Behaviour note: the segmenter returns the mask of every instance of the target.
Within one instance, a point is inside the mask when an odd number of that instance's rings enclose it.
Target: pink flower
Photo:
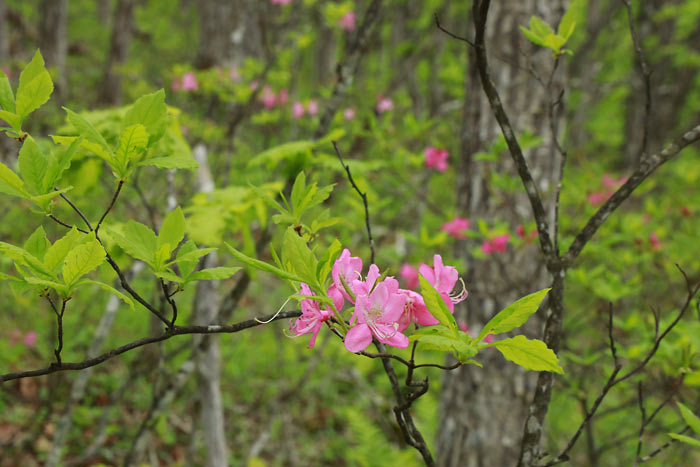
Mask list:
[[[290,3],[291,3],[292,0],[270,0],[270,3],[274,5],[286,5]]]
[[[312,335],[308,347],[312,349],[323,322],[329,320],[331,313],[330,309],[321,310],[317,301],[310,299],[302,299],[301,306],[302,315],[290,324],[290,332],[295,335],[299,336],[311,333]],[[315,295],[306,283],[301,283],[301,289],[299,293],[302,295]]]
[[[490,254],[496,252],[503,253],[506,251],[509,238],[509,234],[504,234],[492,238],[483,242],[481,248],[483,253]]]
[[[417,268],[409,264],[404,263],[400,269],[399,276],[404,279],[406,283],[406,287],[409,289],[416,289],[419,285],[419,280]]]
[[[595,207],[605,202],[613,194],[610,192],[596,192],[588,195],[588,200],[591,205]]]
[[[36,346],[36,344],[38,336],[37,332],[33,331],[29,331],[24,335],[23,340],[24,345],[29,348],[32,348]]]
[[[355,117],[355,109],[351,107],[349,107],[344,110],[343,114],[346,121],[350,121],[354,119]]]
[[[466,238],[463,231],[468,229],[470,224],[469,219],[457,217],[451,221],[447,222],[442,226],[440,230],[447,232],[451,236],[455,238],[462,239]]]
[[[237,82],[240,80],[240,76],[238,71],[236,67],[232,65],[229,69],[229,79],[235,82]]]
[[[454,313],[454,304],[458,303],[466,299],[468,295],[466,287],[458,294],[453,294],[452,292],[460,276],[455,268],[451,266],[444,266],[441,256],[437,254],[434,257],[434,267],[432,268],[424,264],[419,267],[419,272],[437,291],[442,297],[450,311]]]
[[[680,209],[680,213],[684,216],[688,216],[691,214],[691,210],[686,206],[681,206]]]
[[[182,90],[187,92],[188,91],[194,91],[199,89],[199,85],[196,78],[195,74],[192,72],[188,72],[183,75],[182,80]]]
[[[609,174],[605,173],[602,176],[602,183],[604,187],[611,189],[616,189],[623,185],[623,184],[627,182],[628,178],[624,177],[617,179],[612,178]]]
[[[657,250],[661,249],[663,245],[662,244],[658,236],[655,232],[651,232],[649,236],[649,240],[652,246],[652,250]]]
[[[287,89],[282,89],[278,94],[277,99],[277,103],[280,105],[284,105],[287,103],[288,99],[288,93]]]
[[[305,109],[303,104],[299,102],[295,102],[292,107],[292,114],[293,118],[297,120],[304,116],[305,112]]]
[[[392,286],[383,281],[377,284],[369,295],[358,295],[352,321],[358,322],[348,332],[345,338],[345,348],[354,353],[366,349],[372,341],[373,335],[379,342],[399,348],[407,348],[410,340],[398,330],[399,326],[398,322],[404,311],[407,296],[392,290]]]
[[[516,232],[519,237],[524,239],[525,237],[525,230],[523,225],[521,224],[519,224],[516,228]]]
[[[346,31],[352,31],[356,29],[356,17],[354,12],[350,11],[344,15],[339,19],[338,23],[341,28]]]
[[[269,85],[265,85],[262,94],[261,98],[263,105],[265,109],[269,110],[275,107],[277,100],[275,93],[271,89]]]
[[[313,100],[310,100],[307,106],[307,109],[309,116],[314,117],[318,114],[319,107],[317,101],[312,99]]]
[[[361,258],[357,257],[351,257],[348,249],[346,247],[335,262],[331,273],[334,284],[341,293],[344,298],[352,302],[352,299],[346,290],[345,285],[352,288],[352,284],[361,278],[362,264]]]
[[[178,76],[174,77],[172,82],[171,85],[171,90],[175,92],[179,91],[181,87],[181,83],[179,78],[177,77]]]
[[[259,82],[256,80],[252,80],[249,85],[250,89],[254,91],[258,89],[259,85]]]
[[[433,168],[440,172],[444,172],[448,167],[447,159],[449,155],[448,151],[444,149],[440,149],[433,147],[428,147],[424,150],[425,160],[425,166],[429,168]]]
[[[399,331],[403,331],[413,322],[419,325],[426,326],[430,326],[439,324],[439,322],[428,310],[421,295],[411,290],[399,289],[399,292],[406,295],[406,302],[404,312],[399,322]]]
[[[393,110],[394,105],[392,100],[390,98],[379,95],[378,98],[378,102],[376,106],[376,110],[379,115],[385,112]]]

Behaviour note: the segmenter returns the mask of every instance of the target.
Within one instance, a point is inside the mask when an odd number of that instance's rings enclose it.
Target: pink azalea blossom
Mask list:
[[[350,329],[345,337],[345,348],[351,352],[359,352],[367,348],[372,341],[373,336],[382,343],[399,348],[406,348],[409,344],[408,338],[398,330],[399,326],[398,322],[404,311],[407,296],[397,291],[392,291],[392,287],[384,281],[376,285],[369,295],[358,295],[353,317],[356,324]]]
[[[352,282],[351,287],[356,296],[364,295],[368,295],[374,287],[377,280],[381,275],[378,266],[372,263],[369,268],[367,275],[364,281],[357,279]],[[391,292],[396,293],[399,288],[398,282],[392,276],[385,278],[384,282],[390,287]]]
[[[288,99],[288,93],[287,89],[283,89],[279,91],[277,98],[277,103],[280,105],[284,105],[287,103]]]
[[[425,160],[425,166],[429,168],[433,168],[440,172],[444,172],[448,168],[448,164],[447,159],[449,155],[448,151],[444,149],[440,149],[433,147],[428,147],[424,150]]]
[[[456,217],[456,218],[443,224],[440,230],[447,232],[451,236],[455,238],[462,239],[466,238],[463,232],[469,228],[470,224],[469,220],[465,218]]]
[[[378,98],[378,102],[376,106],[376,110],[379,115],[385,112],[393,110],[394,105],[392,100],[390,98],[379,95]]]
[[[277,102],[277,98],[275,94],[271,89],[269,85],[265,85],[263,89],[261,99],[263,103],[264,109],[270,110],[275,107]]]
[[[406,286],[409,289],[416,289],[419,285],[419,278],[417,268],[409,264],[404,263],[400,269],[399,276],[405,280]]]
[[[199,89],[199,85],[196,78],[195,74],[192,72],[188,72],[183,75],[181,84],[182,90],[187,92],[190,91],[194,91]]]
[[[454,313],[454,304],[458,303],[466,299],[468,295],[466,287],[458,294],[453,294],[453,290],[459,278],[458,270],[451,266],[444,266],[441,256],[437,254],[434,257],[434,264],[433,268],[423,264],[419,267],[419,273],[434,287],[444,300],[449,310]]]
[[[319,331],[323,322],[330,319],[331,311],[327,309],[321,310],[318,302],[311,299],[302,299],[301,306],[302,315],[295,320],[290,325],[290,332],[296,336],[299,336],[311,333],[312,335],[307,348],[313,348]],[[315,295],[306,283],[302,283],[299,294],[308,296]]]
[[[406,295],[406,302],[404,312],[399,322],[399,331],[405,330],[410,324],[412,322],[422,326],[430,326],[439,324],[439,322],[428,310],[421,295],[411,290],[399,289],[399,292]]]
[[[179,78],[178,76],[174,77],[172,82],[171,85],[171,90],[174,92],[176,92],[180,90],[181,86],[181,82]]]
[[[356,29],[356,17],[354,12],[350,11],[344,15],[339,19],[338,23],[341,28],[346,31],[352,31]]]
[[[661,249],[663,245],[662,244],[658,236],[655,232],[651,232],[649,236],[649,240],[652,246],[652,250],[657,250]]]
[[[290,3],[291,3],[292,0],[270,0],[270,3],[274,5],[286,5]]]
[[[506,252],[508,242],[510,237],[510,234],[503,234],[492,238],[483,242],[481,248],[485,254],[489,254],[497,252],[502,253]]]
[[[595,207],[603,203],[612,196],[612,192],[598,192],[590,193],[587,197],[590,204]]]
[[[23,340],[24,345],[29,348],[32,348],[36,346],[36,344],[38,336],[37,332],[33,331],[29,331],[24,335]]]
[[[516,228],[516,232],[519,237],[524,239],[525,237],[525,230],[523,225],[521,224],[519,224]]]
[[[259,85],[259,82],[256,80],[252,80],[249,85],[250,89],[254,91],[258,89]]]
[[[355,117],[355,109],[351,107],[349,107],[344,110],[343,114],[346,121],[350,121],[354,119]]]
[[[351,301],[353,300],[345,289],[344,281],[347,286],[352,288],[352,284],[356,281],[360,279],[363,264],[361,258],[357,257],[351,257],[348,249],[346,247],[335,262],[331,272],[332,278],[335,286],[341,293],[344,298]]]
[[[609,174],[605,173],[602,176],[602,183],[604,187],[611,189],[616,189],[623,185],[623,184],[627,182],[628,178],[626,177],[622,177],[618,179],[613,178]]]
[[[319,106],[318,108],[318,103],[317,101],[312,99],[313,100],[310,100],[307,106],[307,111],[309,115],[309,116],[314,117],[318,114]]]
[[[237,68],[235,66],[231,66],[229,69],[229,79],[235,82],[241,81],[240,80],[240,75]]]
[[[293,118],[297,120],[304,116],[305,112],[305,109],[303,104],[299,102],[295,102],[292,107],[292,114]]]
[[[688,216],[691,214],[691,210],[686,206],[681,206],[680,209],[680,213],[684,216]]]

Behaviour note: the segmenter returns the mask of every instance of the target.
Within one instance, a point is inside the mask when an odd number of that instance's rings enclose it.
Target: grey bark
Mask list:
[[[66,62],[68,47],[67,27],[68,23],[68,0],[43,0],[41,6],[42,15],[40,25],[40,48],[45,61],[48,67],[55,67],[56,73],[54,78],[55,94],[61,101],[65,96],[67,78],[66,75]]]
[[[515,465],[518,461],[523,425],[537,376],[505,361],[497,352],[485,352],[480,359],[484,367],[467,366],[445,374],[440,407],[440,423],[437,442],[438,466],[470,466]],[[533,14],[552,24],[557,24],[563,12],[564,1],[528,0],[509,0],[493,4],[489,13],[486,42],[491,58],[491,73],[517,135],[528,130],[544,138],[541,145],[525,152],[530,171],[541,192],[550,197],[548,211],[553,205],[553,188],[558,177],[560,159],[553,142],[548,110],[556,91],[548,91],[527,72],[529,66],[546,82],[553,65],[551,53],[530,45],[521,34],[518,26],[526,25]],[[530,204],[524,193],[504,194],[494,190],[488,183],[490,172],[515,174],[515,167],[505,152],[496,164],[473,161],[474,153],[488,149],[489,145],[498,139],[501,133],[482,90],[471,49],[466,76],[466,97],[462,128],[457,193],[459,212],[475,219],[506,219],[513,226],[532,217]],[[470,268],[466,280],[469,297],[455,313],[467,322],[473,334],[498,311],[521,296],[548,286],[549,280],[536,245],[514,252],[512,246],[504,255],[491,255],[485,262],[466,256]],[[540,337],[543,317],[535,315],[521,332],[532,337]],[[559,69],[553,88],[560,89],[565,70]],[[464,243],[458,253],[464,255]],[[556,112],[553,119],[558,122],[559,116]]]
[[[109,54],[105,65],[104,76],[102,82],[102,86],[99,92],[98,103],[105,105],[120,105],[122,100],[122,72],[119,68],[124,65],[128,57],[130,47],[133,34],[133,25],[134,9],[136,5],[136,0],[118,0],[114,15]]]
[[[0,63],[4,63],[5,61],[9,59],[9,36],[7,28],[8,24],[6,20],[6,9],[5,0],[0,0]]]

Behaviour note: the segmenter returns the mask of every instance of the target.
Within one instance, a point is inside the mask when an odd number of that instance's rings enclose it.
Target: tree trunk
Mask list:
[[[438,466],[509,466],[517,463],[524,422],[537,376],[503,359],[497,351],[487,351],[478,359],[485,367],[465,366],[456,371],[445,373],[440,408],[440,424],[437,444]],[[556,27],[563,13],[563,0],[508,0],[492,3],[485,40],[491,59],[491,73],[517,135],[527,131],[544,138],[540,145],[525,152],[530,169],[542,192],[551,196],[558,177],[560,161],[550,128],[549,107],[557,96],[565,70],[561,62],[549,91],[527,72],[528,63],[546,84],[554,64],[551,52],[534,46],[527,41],[519,30],[520,25],[527,25],[531,16],[535,14]],[[457,191],[459,214],[466,214],[473,220],[506,220],[512,226],[532,220],[531,208],[524,192],[503,193],[488,182],[493,173],[515,175],[515,169],[509,155],[505,151],[497,162],[480,162],[473,159],[475,153],[486,150],[501,134],[482,89],[473,54],[470,48],[462,129]],[[535,243],[516,251],[511,245],[505,254],[494,253],[485,260],[477,260],[466,253],[469,270],[466,280],[469,297],[456,311],[458,318],[466,321],[473,335],[499,310],[521,296],[548,286],[549,279]],[[539,339],[544,316],[535,315],[521,332]],[[556,129],[560,113],[559,109],[552,114]],[[466,243],[460,245],[459,255],[464,255]]]
[[[45,61],[48,67],[53,67],[57,70],[54,78],[55,94],[62,101],[66,93],[66,61],[68,46],[67,30],[68,16],[68,0],[43,0],[41,7],[42,15],[40,25],[40,48]]]
[[[9,58],[9,36],[7,28],[8,24],[6,20],[6,9],[5,0],[0,0],[0,64],[4,65]]]
[[[136,0],[118,0],[114,16],[112,33],[110,45],[110,50],[105,67],[104,77],[102,83],[102,87],[99,93],[98,102],[103,105],[120,105],[122,100],[122,71],[119,69],[127,60],[133,32],[133,19]]]

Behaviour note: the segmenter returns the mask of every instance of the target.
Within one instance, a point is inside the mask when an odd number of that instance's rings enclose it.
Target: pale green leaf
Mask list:
[[[265,151],[252,158],[247,165],[250,167],[255,167],[267,164],[266,165],[271,168],[275,166],[285,159],[310,151],[315,145],[315,143],[311,141],[295,141],[276,146]]]
[[[20,85],[17,91],[16,104],[16,114],[23,120],[32,112],[40,107],[48,101],[54,89],[52,80],[48,71],[44,70],[24,86],[20,78]]]
[[[48,277],[53,277],[53,275],[38,258],[34,257],[31,253],[24,249],[8,243],[0,242],[0,252],[15,262],[15,267],[23,276],[27,275],[21,266],[25,265],[31,269],[34,273]]]
[[[163,247],[163,245],[167,244],[171,247],[167,252],[168,256],[179,244],[183,240],[185,232],[185,217],[179,205],[178,207],[168,213],[165,217],[159,230],[159,233],[157,239],[156,248],[159,249]]]
[[[564,15],[558,27],[557,34],[565,39],[569,39],[575,29],[576,24],[581,21],[583,15],[585,15],[585,0],[570,0],[568,9]]]
[[[0,161],[0,193],[4,193],[13,196],[27,199],[32,195],[24,188],[24,183],[15,172],[2,163]]]
[[[62,272],[63,278],[66,284],[70,287],[80,278],[98,267],[104,262],[106,256],[104,249],[98,240],[94,238],[94,233],[91,233],[87,242],[79,245],[74,248],[67,254],[63,265]]]
[[[62,297],[66,298],[68,292],[68,288],[65,284],[54,281],[39,278],[30,276],[25,277],[26,282],[34,285],[38,285],[47,288],[51,288],[57,291]]]
[[[700,448],[700,440],[693,438],[689,436],[678,434],[673,433],[669,433],[668,435],[673,438],[690,445],[695,447]]]
[[[679,402],[677,404],[681,412],[682,417],[685,421],[695,433],[700,435],[700,418],[694,414],[692,410],[686,406]]]
[[[176,155],[159,157],[155,157],[143,160],[136,164],[138,166],[153,166],[165,169],[195,169],[199,166],[195,159],[190,155],[179,154],[181,155]]]
[[[80,115],[64,107],[69,121],[76,129],[79,136],[82,136],[86,139],[82,146],[89,150],[89,146],[84,143],[92,143],[100,148],[99,153],[96,151],[92,151],[94,152],[107,160],[114,160],[114,156],[108,144],[102,135],[95,129],[93,125]]]
[[[520,326],[526,322],[532,314],[538,310],[540,304],[550,290],[551,289],[547,288],[526,296],[509,305],[490,319],[473,342],[477,343],[484,339],[488,334],[499,334],[507,332]]]
[[[528,370],[541,371],[548,371],[558,373],[564,373],[562,369],[559,365],[557,357],[553,351],[547,347],[545,343],[539,340],[529,340],[520,334],[519,336],[494,342],[488,345],[498,349],[506,359]]]
[[[4,110],[10,113],[15,113],[15,100],[13,91],[8,77],[4,71],[0,70],[0,107]]]
[[[41,150],[34,139],[30,136],[27,136],[20,150],[18,159],[20,172],[24,181],[31,190],[36,194],[44,194],[44,179],[49,166],[49,159]]]
[[[69,231],[64,236],[49,247],[44,256],[43,261],[45,268],[53,273],[57,271],[58,267],[63,263],[67,255],[73,248],[79,244],[81,240],[81,235],[75,226]]]
[[[19,132],[21,125],[21,118],[17,115],[15,113],[4,110],[0,110],[0,119],[5,121],[15,130]]]
[[[64,151],[58,157],[51,160],[43,183],[44,188],[44,192],[48,191],[62,176],[65,171],[70,167],[73,155],[83,142],[85,138],[81,137],[80,138],[74,139]]]
[[[222,280],[227,279],[231,277],[242,268],[238,267],[215,267],[198,271],[194,273],[187,277],[188,282],[192,281],[201,280]]]
[[[546,37],[547,35],[554,34],[554,31],[549,24],[548,24],[540,18],[536,16],[532,16],[529,23],[531,31],[538,36],[542,38]]]
[[[537,35],[533,32],[521,26],[520,27],[521,32],[525,35],[525,37],[536,45],[540,46],[544,46],[543,40],[544,39]]]
[[[26,241],[24,245],[24,249],[33,256],[39,260],[42,260],[46,252],[51,245],[42,226],[39,226],[30,236]]]
[[[421,294],[423,297],[428,311],[441,323],[451,329],[453,335],[457,335],[459,333],[459,329],[454,317],[449,310],[440,294],[437,291],[422,275],[419,275],[419,279],[421,288]]]
[[[155,271],[154,274],[158,277],[162,279],[177,283],[182,283],[183,279],[172,272],[168,270],[163,270],[159,271]]]
[[[42,74],[46,70],[44,60],[39,50],[37,50],[34,55],[32,59],[25,67],[21,73],[19,79],[19,88],[25,87],[37,77]]]
[[[75,287],[80,287],[86,285],[96,285],[104,290],[112,293],[128,305],[132,310],[134,307],[134,303],[130,297],[117,290],[111,286],[102,282],[88,279],[83,279],[76,284]]]
[[[169,243],[166,243],[156,248],[153,269],[157,271],[163,271],[166,263],[167,263],[171,256],[172,249],[173,249]]]
[[[317,284],[317,278],[316,274],[317,260],[304,239],[291,227],[285,232],[282,243],[282,256],[283,264],[291,264],[294,273],[298,276],[302,278],[304,282],[312,286]]]
[[[172,262],[165,265],[169,266],[174,263],[177,263],[183,277],[189,276],[196,267],[200,257],[205,255],[215,249],[211,248],[198,249],[194,241],[192,240],[188,240],[178,249],[177,258]]]
[[[116,158],[123,170],[125,169],[129,161],[136,156],[140,155],[146,148],[149,136],[144,126],[140,124],[136,124],[127,127],[122,131],[116,153]]]
[[[228,243],[224,242],[230,253],[237,259],[248,266],[267,272],[274,274],[283,279],[299,282],[303,282],[303,279],[298,276],[283,270],[259,260],[251,258],[230,246]]]
[[[142,124],[149,136],[147,144],[149,146],[161,139],[165,132],[168,123],[167,112],[167,107],[165,104],[165,91],[162,89],[153,93],[145,95],[136,100],[126,114],[122,123],[125,128],[133,125]]]

